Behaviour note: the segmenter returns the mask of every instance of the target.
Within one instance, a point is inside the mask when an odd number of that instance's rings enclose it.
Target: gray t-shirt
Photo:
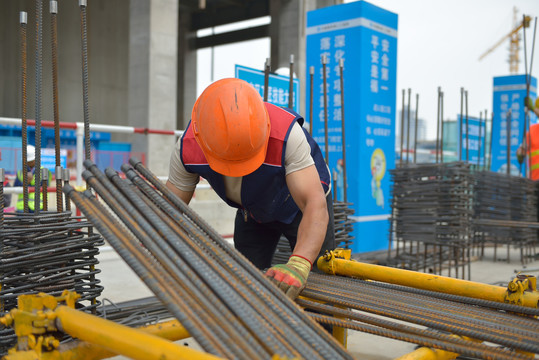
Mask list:
[[[310,154],[311,148],[300,125],[295,123],[290,132],[285,152],[285,162],[284,166],[286,175],[305,168],[315,163]],[[174,186],[183,191],[189,192],[194,190],[200,179],[198,174],[188,172],[183,165],[180,156],[181,139],[179,139],[171,155],[169,173],[169,180]],[[242,177],[234,177],[224,176],[224,180],[227,198],[241,205],[241,187]]]

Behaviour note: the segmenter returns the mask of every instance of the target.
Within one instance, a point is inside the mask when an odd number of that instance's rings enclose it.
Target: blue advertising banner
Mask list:
[[[53,175],[56,170],[56,165],[55,148],[45,148],[41,150],[41,166],[48,169]],[[63,168],[67,168],[67,149],[60,149],[60,164]]]
[[[494,77],[493,100],[493,120],[491,162],[491,171],[505,173],[507,172],[508,155],[507,152],[509,140],[510,155],[509,153],[510,173],[514,175],[521,175],[525,176],[525,167],[520,165],[516,157],[516,151],[524,138],[525,111],[524,100],[526,96],[526,75],[512,75],[512,76]],[[531,97],[535,100],[537,83],[536,78],[532,77],[529,92]],[[537,122],[536,116],[530,111],[530,123],[533,124]],[[509,110],[511,113],[509,123],[507,123]]]
[[[289,78],[290,77],[276,74],[270,74],[268,82],[268,102],[275,105],[283,107],[288,107],[289,99]],[[235,77],[248,82],[257,90],[262,97],[264,96],[264,73],[263,71],[239,65],[235,65]],[[294,93],[293,110],[299,113],[299,79],[293,79],[293,91]]]
[[[395,140],[397,37],[398,15],[363,1],[316,9],[307,13],[307,69],[314,66],[313,87],[313,136],[320,146],[323,154],[327,145],[329,156],[328,163],[333,175],[337,177],[337,198],[342,201],[342,153],[341,96],[344,92],[347,187],[348,202],[352,202],[355,213],[353,253],[387,249],[390,209],[390,181],[389,170],[395,165]],[[322,56],[327,57],[326,73],[328,128],[328,140],[326,145],[325,139],[324,90]],[[339,62],[342,58],[344,62],[344,89],[341,93]],[[310,88],[310,78],[306,87]],[[309,113],[304,117],[309,120]]]
[[[457,115],[457,120],[461,126],[462,146],[460,150],[460,160],[476,165],[483,166],[485,165],[486,151],[486,136],[485,119],[481,119],[469,116],[466,122],[466,116]],[[469,151],[465,151],[467,147]]]

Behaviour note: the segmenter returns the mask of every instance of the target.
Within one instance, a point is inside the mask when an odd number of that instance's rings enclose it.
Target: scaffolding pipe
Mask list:
[[[84,341],[99,345],[117,354],[123,355],[133,359],[148,360],[154,359],[157,360],[176,359],[195,360],[217,360],[222,358],[210,354],[201,352],[191,348],[178,345],[154,335],[146,333],[72,309],[66,306],[60,306],[54,311],[57,315],[57,324],[58,328],[70,335]]]
[[[332,253],[324,255],[318,259],[317,264],[318,268],[325,273],[378,281],[421,289],[498,302],[504,303],[507,292],[507,289],[503,287],[479,283],[466,280],[458,279],[394,268],[346,260],[337,258]],[[522,306],[537,308],[539,299],[538,293],[524,292],[522,298]]]

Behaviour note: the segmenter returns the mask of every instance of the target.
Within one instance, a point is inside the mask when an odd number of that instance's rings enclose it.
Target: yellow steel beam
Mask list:
[[[175,344],[167,340],[163,339],[151,334],[143,333],[137,330],[75,310],[66,306],[58,306],[55,311],[57,318],[57,325],[59,329],[74,337],[87,342],[98,345],[116,354],[120,354],[133,359],[148,360],[182,359],[191,360],[213,360],[222,359],[213,355]]]
[[[349,257],[349,255],[341,250],[336,250],[336,252],[328,252],[317,260],[317,267],[325,273],[378,281],[445,293],[499,302],[510,302],[519,305],[528,307],[537,308],[539,300],[539,292],[535,291],[528,291],[520,292],[518,298],[511,299],[510,291],[503,287],[485,284],[458,279],[377,265],[364,263],[337,257],[335,256]]]

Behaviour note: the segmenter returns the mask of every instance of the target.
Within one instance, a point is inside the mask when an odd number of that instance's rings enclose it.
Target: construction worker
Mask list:
[[[268,269],[266,275],[293,299],[301,292],[316,259],[324,250],[335,248],[330,187],[330,175],[318,145],[302,127],[303,118],[294,112],[265,102],[251,85],[242,80],[230,78],[213,82],[198,98],[193,108],[190,122],[171,156],[169,178],[166,185],[185,202],[189,203],[200,177],[204,177],[218,194],[228,205],[238,208],[235,221],[234,247],[260,269]],[[279,264],[271,267],[272,258],[281,235],[288,239],[292,252],[287,264]]]
[[[29,182],[28,185],[34,187],[35,187],[35,147],[31,145],[27,145],[27,167],[28,173],[27,178]],[[35,192],[29,192],[28,197],[28,208],[30,212],[34,212],[35,208]],[[24,212],[24,196],[21,192],[18,196],[16,207],[16,212]],[[15,179],[14,184],[15,187],[23,187],[23,171],[19,170]],[[43,194],[41,191],[40,195],[41,199],[40,205],[40,209],[44,208],[43,207]],[[51,173],[49,172],[48,184],[51,182]]]
[[[539,181],[539,124],[532,124],[526,136],[526,140],[521,144],[517,150],[517,157],[518,161],[522,164],[527,154],[530,155],[529,164],[531,179],[535,181]],[[532,111],[539,117],[539,98],[536,99],[535,106],[530,97],[526,97],[525,102],[525,106]],[[528,150],[528,146],[530,147]]]

